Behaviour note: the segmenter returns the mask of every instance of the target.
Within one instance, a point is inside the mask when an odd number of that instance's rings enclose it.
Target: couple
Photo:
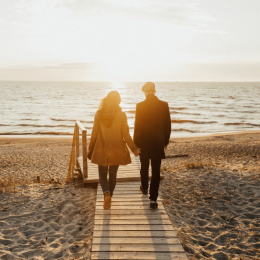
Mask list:
[[[141,88],[147,98],[136,105],[136,111],[134,133],[134,141],[129,134],[129,127],[127,121],[127,117],[119,105],[121,101],[120,94],[116,91],[111,91],[100,103],[99,108],[95,115],[94,124],[88,150],[91,157],[91,162],[98,165],[99,179],[104,195],[104,209],[109,209],[111,205],[111,199],[116,183],[116,176],[119,165],[126,165],[131,163],[130,155],[126,143],[131,150],[136,156],[140,155],[141,169],[140,171],[141,179],[140,189],[144,195],[148,193],[149,167],[149,162],[151,159],[152,173],[152,177],[150,185],[150,208],[158,208],[157,200],[160,178],[160,173],[161,159],[165,158],[165,151],[169,142],[171,130],[171,122],[168,104],[158,99],[155,95],[155,86],[153,82],[148,82]],[[109,183],[106,177],[109,172]]]

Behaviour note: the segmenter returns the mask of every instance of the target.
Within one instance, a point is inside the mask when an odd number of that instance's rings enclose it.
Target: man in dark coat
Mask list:
[[[140,188],[143,194],[147,194],[148,190],[149,170],[149,162],[151,159],[152,173],[152,177],[150,185],[150,208],[158,208],[157,200],[160,178],[160,173],[161,159],[165,159],[165,151],[169,142],[171,131],[171,121],[168,103],[160,100],[155,96],[155,86],[153,82],[148,82],[141,88],[147,98],[142,102],[138,103],[136,106],[136,112],[134,134],[134,141],[137,147],[141,148],[140,160],[141,164],[141,168],[140,172],[141,176],[141,184]]]

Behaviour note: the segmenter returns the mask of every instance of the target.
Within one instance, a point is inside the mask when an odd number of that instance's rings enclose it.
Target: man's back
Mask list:
[[[151,158],[156,157],[161,158],[165,158],[164,147],[166,145],[168,145],[171,132],[171,122],[168,104],[160,100],[153,94],[149,94],[144,101],[137,104],[136,109],[136,114],[134,134],[134,141],[137,146],[141,149],[141,157]]]

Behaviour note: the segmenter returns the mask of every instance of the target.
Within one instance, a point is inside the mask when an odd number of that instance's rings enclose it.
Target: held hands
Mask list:
[[[135,156],[137,156],[141,153],[141,149],[139,148],[137,148],[137,149],[134,153]]]

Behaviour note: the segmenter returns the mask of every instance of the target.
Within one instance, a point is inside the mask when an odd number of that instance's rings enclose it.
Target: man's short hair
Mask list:
[[[151,92],[151,93],[155,91],[155,84],[152,82],[146,82],[142,87],[142,91],[145,92]]]

